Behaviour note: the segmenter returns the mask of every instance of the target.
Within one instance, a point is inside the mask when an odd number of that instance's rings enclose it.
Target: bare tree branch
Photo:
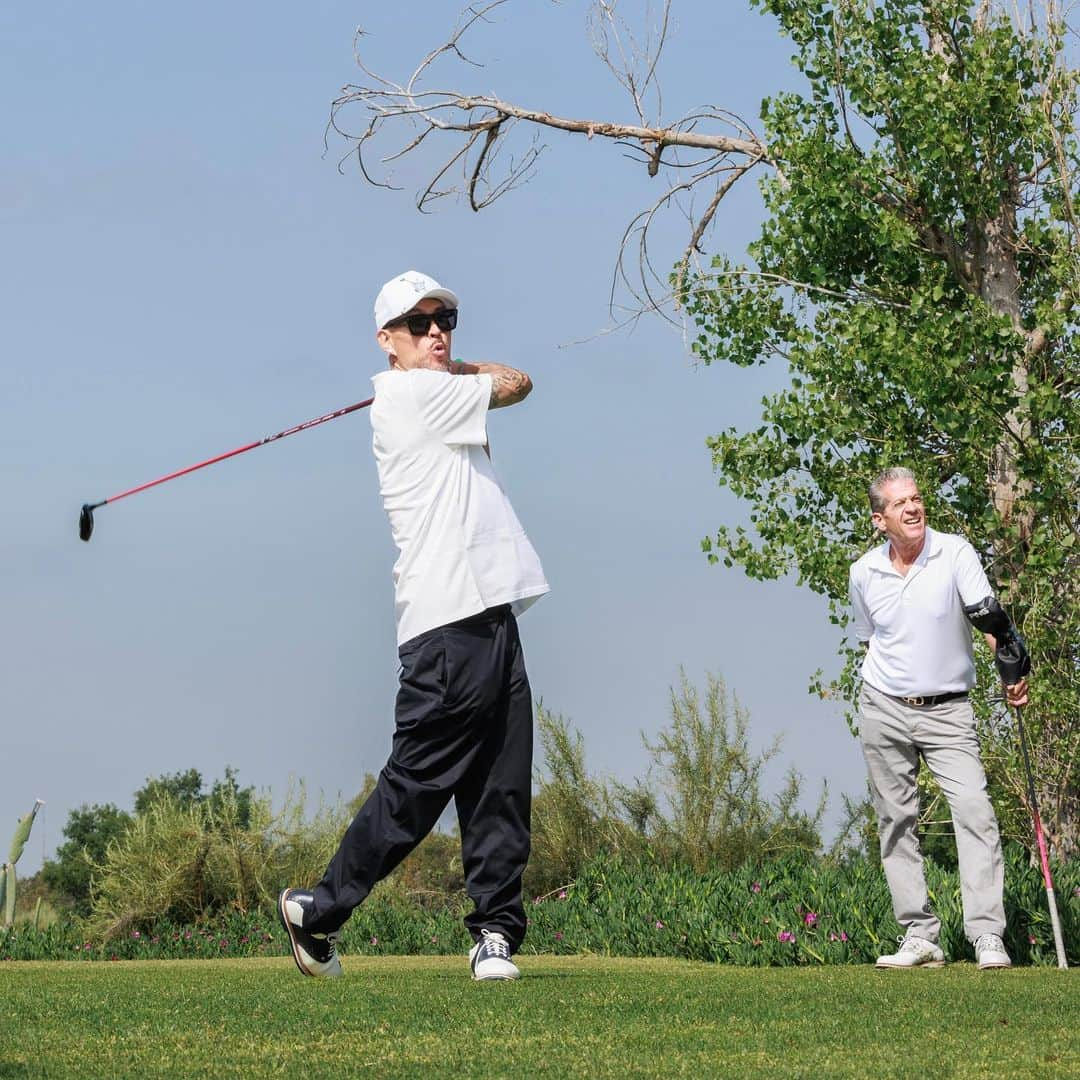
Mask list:
[[[681,296],[683,288],[693,255],[700,251],[699,244],[712,221],[723,198],[738,179],[758,163],[758,159],[751,159],[744,164],[731,170],[731,175],[717,188],[708,205],[696,224],[678,269],[675,294],[677,298]]]
[[[345,87],[333,104],[329,127],[352,144],[342,163],[354,154],[363,176],[374,185],[396,187],[391,169],[403,160],[439,153],[415,201],[422,211],[450,195],[466,198],[473,211],[482,209],[529,180],[545,145],[538,140],[550,131],[613,143],[652,177],[665,177],[665,191],[631,220],[623,235],[613,274],[610,307],[614,314],[616,286],[625,286],[641,312],[679,301],[696,257],[727,193],[758,164],[775,171],[781,183],[787,182],[773,151],[748,123],[714,104],[696,108],[669,122],[662,118],[658,65],[671,27],[671,0],[644,0],[647,26],[643,34],[632,31],[618,11],[619,0],[594,0],[589,21],[594,50],[627,93],[638,123],[617,123],[606,119],[569,117],[517,103],[495,94],[432,87],[439,61],[481,68],[465,51],[466,36],[487,24],[512,0],[490,0],[464,8],[444,43],[428,52],[402,84],[375,73],[359,53],[367,38],[358,30],[354,50],[365,83]],[[982,235],[992,222],[938,222],[901,174],[888,171],[880,174],[881,189],[863,194],[913,227],[926,251],[946,262],[955,281],[971,295],[981,295]],[[1080,211],[1073,204],[1075,153],[1063,142],[1066,77],[1054,67],[1045,72],[1045,110],[1056,143],[1050,156],[1017,186],[1017,207],[1052,196],[1063,204],[1073,247],[1080,258]],[[836,5],[834,25],[834,89],[844,138],[853,152],[864,156],[850,123],[863,120],[871,148],[889,133],[853,106],[845,89],[845,19],[850,13],[845,4]],[[1043,29],[1036,28],[1033,5],[1010,0],[976,0],[973,13],[978,26],[987,27],[995,17],[1010,17],[1023,35],[1063,35],[1069,30],[1059,0],[1042,0]],[[686,240],[678,259],[674,294],[669,290],[669,272],[657,273],[650,257],[650,234],[661,212],[678,212],[685,218]],[[925,4],[926,48],[944,60],[943,79],[962,78],[964,61],[954,28],[935,3]],[[525,152],[510,154],[520,124],[534,133]],[[999,242],[1015,251],[1031,246],[1016,229]],[[894,122],[888,101],[877,102],[886,129]],[[1033,354],[1046,349],[1044,327],[1031,342]],[[893,145],[901,173],[907,168],[903,145]],[[359,111],[364,120],[355,133],[345,121]]]
[[[494,0],[464,9],[446,41],[427,53],[402,84],[375,73],[360,54],[366,36],[359,30],[355,40],[356,64],[365,77],[364,84],[346,86],[333,104],[329,128],[353,144],[342,163],[354,154],[364,178],[378,186],[395,187],[390,168],[416,151],[453,143],[415,199],[420,210],[449,195],[462,195],[476,211],[527,181],[544,146],[534,139],[530,149],[518,158],[499,156],[517,125],[605,140],[623,148],[654,177],[673,169],[686,177],[670,184],[653,206],[635,217],[624,234],[613,282],[622,280],[645,310],[660,310],[654,283],[662,282],[667,293],[667,275],[657,274],[648,257],[648,231],[659,211],[679,206],[678,198],[700,189],[707,193],[704,215],[686,212],[688,237],[681,264],[683,277],[727,191],[756,164],[773,165],[765,143],[742,118],[713,105],[696,109],[669,123],[662,120],[658,66],[671,23],[671,0],[664,0],[658,7],[656,26],[639,40],[617,13],[618,0],[595,0],[591,21],[595,51],[628,93],[639,122],[626,124],[591,118],[574,118],[526,107],[493,94],[475,94],[429,87],[436,63],[444,57],[478,67],[464,52],[464,38],[510,0]],[[636,235],[637,273],[630,276],[624,261],[629,244]],[[374,147],[401,130],[406,137],[377,155]],[[354,132],[345,121],[360,109],[364,125]]]

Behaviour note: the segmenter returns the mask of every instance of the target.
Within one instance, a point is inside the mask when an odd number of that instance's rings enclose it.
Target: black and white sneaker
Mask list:
[[[314,898],[310,892],[286,888],[280,893],[278,903],[279,918],[289,937],[294,958],[298,968],[305,975],[315,977],[336,977],[342,974],[341,964],[336,952],[337,933],[318,934],[303,930],[304,915],[310,910]]]
[[[476,943],[470,952],[469,959],[473,980],[514,980],[520,978],[520,971],[510,959],[510,946],[502,933],[483,929],[481,940]]]

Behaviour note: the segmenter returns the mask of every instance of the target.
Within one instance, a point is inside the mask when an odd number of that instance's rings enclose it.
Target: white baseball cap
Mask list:
[[[434,279],[422,273],[410,270],[385,283],[376,297],[374,308],[376,328],[381,329],[395,319],[407,313],[423,299],[440,299],[447,307],[454,308],[458,307],[458,298],[453,292],[440,286]]]

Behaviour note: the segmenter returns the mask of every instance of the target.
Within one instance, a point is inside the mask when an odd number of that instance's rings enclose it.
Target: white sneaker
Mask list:
[[[913,935],[898,939],[900,946],[896,953],[878,957],[875,967],[885,969],[901,969],[918,967],[937,968],[944,966],[945,960],[942,950],[934,943],[927,939]]]
[[[513,980],[520,978],[520,972],[510,959],[510,951],[509,944],[502,933],[483,929],[481,940],[474,945],[469,955],[473,980]]]
[[[1007,968],[1012,966],[1011,960],[999,935],[988,933],[980,936],[976,941],[974,946],[978,968],[983,969]]]

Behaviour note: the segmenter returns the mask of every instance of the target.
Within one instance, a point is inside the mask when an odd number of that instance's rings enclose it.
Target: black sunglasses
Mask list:
[[[384,328],[388,329],[404,325],[412,336],[422,336],[427,334],[433,320],[440,331],[451,332],[457,325],[458,309],[440,309],[428,314],[422,313],[410,314],[388,322]]]

